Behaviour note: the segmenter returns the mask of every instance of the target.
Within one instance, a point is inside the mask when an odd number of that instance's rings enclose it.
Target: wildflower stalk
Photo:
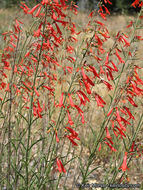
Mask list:
[[[18,38],[16,46],[16,49],[14,55],[12,69],[9,85],[9,91],[10,89],[9,95],[9,99],[10,103],[9,101],[8,116],[8,162],[7,177],[7,186],[8,190],[11,189],[11,154],[12,156],[11,147],[11,142],[12,126],[11,120],[12,118],[12,102],[14,97],[13,96],[13,86],[12,88],[14,77],[14,70],[16,62],[18,48],[20,36],[20,32],[19,31]]]
[[[39,67],[40,62],[41,60],[42,50],[44,38],[42,35],[42,40],[40,49],[39,54],[36,70],[34,76],[32,90],[33,90],[30,101],[29,117],[28,124],[28,135],[27,140],[26,155],[25,168],[26,166],[26,180],[25,178],[26,184],[26,190],[29,190],[29,153],[30,149],[28,148],[30,148],[31,132],[32,122],[33,114],[32,110],[33,106],[34,90],[34,89],[36,82],[37,75]],[[43,29],[42,34],[44,34],[46,25],[47,10],[47,6],[46,5],[45,14],[45,21],[43,25]]]
[[[88,173],[89,168],[96,157],[96,152],[100,142],[104,134],[105,130],[105,125],[107,126],[109,122],[112,115],[109,117],[108,118],[106,114],[102,124],[101,123],[101,127],[97,137],[95,141],[94,147],[89,157],[87,165],[85,170],[84,173],[82,180],[82,183],[80,184],[85,184],[87,179]],[[119,86],[120,80],[125,68],[125,66],[128,60],[129,54],[125,57],[125,62],[122,67],[120,74],[119,74],[117,82],[115,86],[114,92],[112,98],[112,99],[108,108],[107,114],[108,113],[112,105],[114,100],[117,95],[117,93],[116,93]],[[132,44],[134,39],[135,33],[137,29],[137,27],[139,20],[140,15],[141,17],[142,10],[142,8],[139,14],[134,25],[134,29],[132,34],[131,37],[130,44]],[[112,178],[115,179],[115,177],[118,172],[116,169],[115,172],[116,173],[114,177]],[[79,189],[82,189],[82,187],[79,187]],[[114,45],[113,46],[114,48]],[[130,49],[129,50],[130,52]],[[117,104],[116,105],[117,107]]]
[[[137,136],[139,131],[143,124],[142,122],[143,118],[143,113],[141,116],[138,124],[135,132],[132,138],[128,147],[127,151],[128,153],[131,148],[132,144],[135,140]],[[110,184],[113,184],[114,183],[119,172],[119,171],[120,170],[116,169],[115,168],[113,176],[110,182]],[[120,182],[122,178],[125,173],[124,171],[119,180],[119,182]],[[129,164],[131,161],[132,156],[128,161],[127,165],[129,165]]]

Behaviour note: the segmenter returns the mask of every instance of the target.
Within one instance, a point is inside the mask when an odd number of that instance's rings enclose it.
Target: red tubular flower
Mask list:
[[[142,95],[142,90],[136,86],[133,82],[132,80],[131,82],[133,89],[133,91],[138,95]]]
[[[43,86],[43,87],[48,89],[49,91],[53,92],[55,90],[47,86]]]
[[[118,123],[120,127],[123,131],[126,131],[126,128],[122,125],[121,121],[119,121],[117,120]]]
[[[66,173],[66,171],[61,161],[60,159],[59,161],[58,157],[56,160],[59,172],[62,173],[62,172]]]
[[[26,4],[21,2],[21,4],[25,7],[20,6],[21,9],[23,9],[24,13],[27,14],[29,10],[29,9]]]
[[[74,138],[70,135],[71,136],[67,135],[66,137],[71,141],[72,145],[77,146],[79,145],[73,140]]]
[[[49,0],[42,0],[41,4],[44,5],[49,3]]]
[[[105,66],[107,64],[108,66],[109,62],[109,52],[108,52],[106,57]]]
[[[64,93],[62,92],[59,103],[59,105],[57,106],[62,107],[63,105],[63,97]]]
[[[116,126],[116,127],[122,136],[126,137],[126,136],[120,128]]]
[[[108,128],[107,127],[105,128],[106,132],[106,138],[111,139],[112,139],[109,132]]]
[[[59,139],[57,134],[57,130],[55,133],[56,135],[56,142],[59,143]]]
[[[103,142],[108,145],[111,150],[115,152],[118,151],[113,147],[112,146],[112,145],[105,141]]]
[[[40,96],[35,86],[34,88],[35,94],[39,97]]]
[[[95,95],[95,99],[96,101],[98,106],[100,107],[104,107],[105,104],[106,106],[106,102],[104,102],[104,100],[97,94]]]
[[[86,88],[87,93],[90,94],[91,94],[91,92],[89,84],[83,79],[84,84]]]
[[[78,133],[74,131],[71,127],[66,127],[73,136],[77,137],[78,135]]]
[[[75,105],[73,102],[71,95],[71,94],[68,93],[70,103],[71,107],[74,107]]]
[[[85,123],[84,117],[84,113],[80,113],[82,125],[83,124]]]
[[[110,108],[112,109],[108,112],[107,116],[109,117],[111,114],[114,108]]]
[[[129,47],[130,45],[130,44],[122,35],[122,39],[123,39],[125,43],[124,47]]]
[[[81,69],[81,74],[82,72],[83,79],[87,79],[87,77],[84,71],[83,66]]]
[[[80,100],[80,106],[83,104],[85,107],[86,100],[85,102],[79,92],[76,92]]]
[[[99,150],[100,153],[101,149],[101,142],[99,145],[98,151]]]
[[[121,120],[126,124],[124,125],[131,125],[131,123],[127,121],[127,120],[122,117],[121,116]]]
[[[69,111],[67,109],[68,117],[68,123],[71,125],[75,124],[74,123],[71,118]]]
[[[36,116],[37,114],[37,112],[35,104],[33,102],[33,115]]]
[[[108,2],[111,6],[112,4],[109,0],[105,0],[103,1],[107,4]]]
[[[105,74],[105,73],[102,66],[100,64],[100,74]]]
[[[104,4],[103,6],[106,12],[106,14],[109,14],[110,16],[110,13],[108,9]]]
[[[39,112],[43,112],[41,111],[43,110],[40,105],[39,100],[37,100],[37,103]]]
[[[107,86],[108,90],[112,90],[113,89],[112,85],[108,83],[108,82],[103,80],[103,83]]]
[[[130,103],[135,107],[138,107],[137,103],[136,105],[135,103],[131,97],[129,95],[127,98]]]
[[[88,79],[86,79],[89,84],[93,86],[94,86],[94,84],[91,79],[87,76],[85,77]]]
[[[85,93],[80,90],[77,91],[81,94],[82,94],[83,98],[84,96],[85,101],[91,102],[90,101],[86,95],[85,94]]]
[[[35,17],[39,17],[42,6],[40,6],[36,14],[35,13]]]
[[[80,113],[84,113],[83,112],[79,107],[80,106],[74,105],[75,109],[76,108],[80,115]]]
[[[134,140],[131,146],[130,152],[134,152],[135,142]]]
[[[134,116],[132,115],[129,109],[129,108],[126,107],[126,106],[122,107],[126,110],[129,116],[129,119],[133,118],[131,119],[135,120]]]
[[[137,5],[138,6],[140,2],[140,0],[136,0],[130,5],[133,6],[135,9]]]
[[[88,17],[91,17],[92,19],[94,11],[92,11],[89,15]]]
[[[125,152],[125,153],[122,165],[119,169],[123,169],[121,170],[125,172],[128,168],[127,165],[127,152]]]
[[[121,118],[117,107],[116,106],[116,111],[117,121],[120,122],[121,122]]]
[[[71,55],[73,53],[74,49],[72,46],[67,46],[66,51],[67,49],[67,53],[68,51]]]
[[[95,77],[96,77],[100,78],[95,68],[94,67],[89,65],[89,67],[92,71]]]
[[[119,55],[117,49],[115,49],[116,53],[115,54],[119,60],[121,64],[122,63],[125,63],[124,59],[123,61],[122,59]]]
[[[29,14],[33,14],[36,9],[41,5],[39,4],[38,4],[32,8],[28,13]]]
[[[10,92],[10,90],[9,86],[10,86],[8,82],[6,89],[5,90],[5,91]]]
[[[34,35],[32,36],[36,37],[39,37],[41,33],[41,28],[43,23],[42,22],[39,26],[37,31],[34,31]]]
[[[66,136],[71,142],[74,146],[78,146],[78,144],[73,140],[75,139],[80,140],[79,136],[78,138],[78,133],[73,130],[72,128],[68,127],[66,127],[69,131],[71,134],[72,135],[66,135]]]

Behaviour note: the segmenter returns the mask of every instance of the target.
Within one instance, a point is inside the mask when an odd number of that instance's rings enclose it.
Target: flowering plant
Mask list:
[[[105,48],[108,41],[111,37],[105,23],[110,12],[105,5],[113,3],[108,0],[103,0],[106,4],[99,3],[99,9],[92,11],[89,15],[89,20],[86,26],[79,31],[69,15],[78,14],[77,7],[74,3],[67,5],[67,0],[43,0],[30,9],[25,3],[21,3],[21,7],[25,15],[32,16],[33,22],[29,29],[25,31],[24,23],[17,18],[15,22],[13,30],[2,34],[6,45],[2,52],[1,61],[1,72],[0,85],[1,94],[0,99],[2,141],[1,146],[2,155],[0,156],[1,164],[0,169],[2,177],[2,188],[11,189],[61,189],[61,183],[65,187],[74,163],[77,163],[73,171],[76,175],[73,179],[73,185],[80,179],[80,183],[84,184],[90,179],[90,175],[98,169],[94,165],[95,160],[98,159],[98,154],[106,149],[112,153],[115,163],[111,163],[112,171],[107,171],[111,175],[108,179],[105,177],[104,183],[114,183],[121,180],[125,175],[133,157],[142,155],[141,144],[136,142],[137,136],[142,126],[143,113],[134,114],[142,105],[140,98],[143,94],[142,86],[143,82],[139,73],[142,69],[135,60],[138,49],[135,44],[143,40],[139,33],[142,28],[142,1],[137,0],[132,3],[132,6],[141,8],[140,12],[135,21],[131,21],[127,27],[130,29],[130,36],[120,31],[116,34],[113,45],[110,49]],[[82,132],[86,129],[86,136],[89,132],[93,139],[92,146],[87,146],[88,154],[82,160],[84,145],[86,138],[83,140]],[[94,110],[99,110],[102,115],[102,120],[98,123],[91,122],[88,113],[96,113],[90,109],[94,105]],[[102,88],[106,89],[106,96],[102,97]],[[106,100],[108,94],[111,100]],[[96,89],[99,85],[100,90]],[[65,178],[61,178],[64,174]],[[7,160],[5,163],[5,156]]]

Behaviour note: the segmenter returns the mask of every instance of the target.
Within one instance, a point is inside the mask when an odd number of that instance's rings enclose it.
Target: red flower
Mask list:
[[[130,5],[136,8],[137,5],[139,5],[140,0],[136,0]]]
[[[59,172],[62,173],[62,172],[66,173],[66,171],[61,161],[57,158],[56,160]]]
[[[109,64],[109,53],[108,51],[106,58],[105,65],[108,64]]]
[[[115,53],[120,62],[121,63],[125,63],[124,59],[123,61],[122,59],[119,55],[117,49],[115,49],[116,51],[116,53]]]
[[[83,79],[87,79],[87,75],[85,73],[83,67],[81,69],[81,74],[82,72]]]
[[[10,92],[10,87],[8,86],[10,86],[8,82],[7,87],[5,90],[5,91]]]
[[[121,122],[121,118],[117,107],[116,106],[116,111],[117,121],[120,122]]]
[[[63,97],[64,93],[62,92],[59,103],[59,105],[57,106],[62,107],[63,105]]]
[[[127,112],[129,116],[129,119],[133,118],[131,119],[135,120],[134,116],[132,115],[129,109],[129,107],[128,109],[125,105],[124,108]]]
[[[112,109],[108,112],[107,116],[109,117],[111,114],[114,108],[110,108]]]
[[[79,145],[74,141],[74,139],[72,135],[67,135],[66,137],[71,141],[72,145],[77,146]]]
[[[84,84],[86,88],[87,93],[90,94],[91,94],[91,92],[89,83],[88,83],[83,79]]]
[[[78,135],[78,133],[74,131],[71,127],[66,127],[72,135],[76,138]]]
[[[66,51],[67,49],[67,53],[68,51],[71,55],[72,53],[74,50],[75,49],[71,46],[67,46]]]
[[[131,97],[129,95],[127,98],[130,103],[135,107],[138,107],[137,103],[136,105],[135,103]]]
[[[101,142],[99,145],[98,151],[99,150],[100,153],[101,149]]]
[[[71,107],[74,107],[75,105],[73,102],[71,95],[71,94],[68,93],[69,98]]]
[[[69,131],[71,134],[72,135],[66,135],[66,136],[70,141],[72,144],[72,145],[77,146],[79,145],[73,140],[75,139],[80,140],[79,136],[78,138],[78,133],[73,130],[72,128],[68,127],[66,127]]]
[[[35,94],[39,97],[40,96],[35,86],[34,88]]]
[[[122,165],[119,169],[123,169],[121,170],[125,172],[128,168],[127,165],[127,152],[125,152],[125,153]]]
[[[103,80],[103,83],[107,86],[108,90],[112,90],[113,89],[112,85],[108,83],[108,82]]]
[[[59,143],[59,139],[57,134],[57,130],[55,133],[56,135],[56,142]]]
[[[95,77],[96,77],[100,78],[95,68],[94,67],[89,65],[89,68],[93,70],[92,71]]]
[[[82,97],[78,91],[77,94],[80,100],[80,106],[83,104],[85,106],[86,101],[84,101]]]
[[[115,152],[118,151],[113,147],[112,146],[112,145],[105,141],[103,142],[108,145],[111,150]]]
[[[75,124],[74,123],[71,118],[69,111],[67,109],[68,117],[68,123],[71,125]]]
[[[35,13],[35,17],[39,17],[42,6],[40,6],[36,14]]]
[[[86,95],[84,94],[85,93],[80,90],[77,91],[81,94],[82,94],[82,95],[84,98],[84,100],[90,102],[90,101]]]
[[[106,132],[106,138],[111,139],[112,139],[109,132],[108,128],[107,127],[105,128]]]
[[[97,94],[95,95],[95,99],[96,101],[98,106],[100,107],[104,107],[105,104],[106,106],[106,102],[104,102],[104,100]]]
[[[36,9],[41,5],[39,4],[38,4],[32,8],[28,13],[29,14],[33,14]]]

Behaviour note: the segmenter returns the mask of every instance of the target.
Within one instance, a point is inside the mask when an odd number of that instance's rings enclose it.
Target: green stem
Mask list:
[[[34,88],[36,83],[37,73],[38,73],[39,65],[41,60],[42,50],[44,39],[43,34],[42,36],[42,40],[40,49],[39,54],[38,61],[35,74],[34,73],[34,78],[32,90],[33,90],[30,102],[29,120],[28,125],[28,137],[27,141],[26,156],[26,190],[29,190],[29,153],[30,149],[29,151],[30,145],[31,133],[32,121],[33,115],[32,111],[33,105],[34,92]],[[42,32],[44,35],[46,24],[47,11],[47,7],[46,5],[45,16],[45,21],[43,25],[43,32]]]

